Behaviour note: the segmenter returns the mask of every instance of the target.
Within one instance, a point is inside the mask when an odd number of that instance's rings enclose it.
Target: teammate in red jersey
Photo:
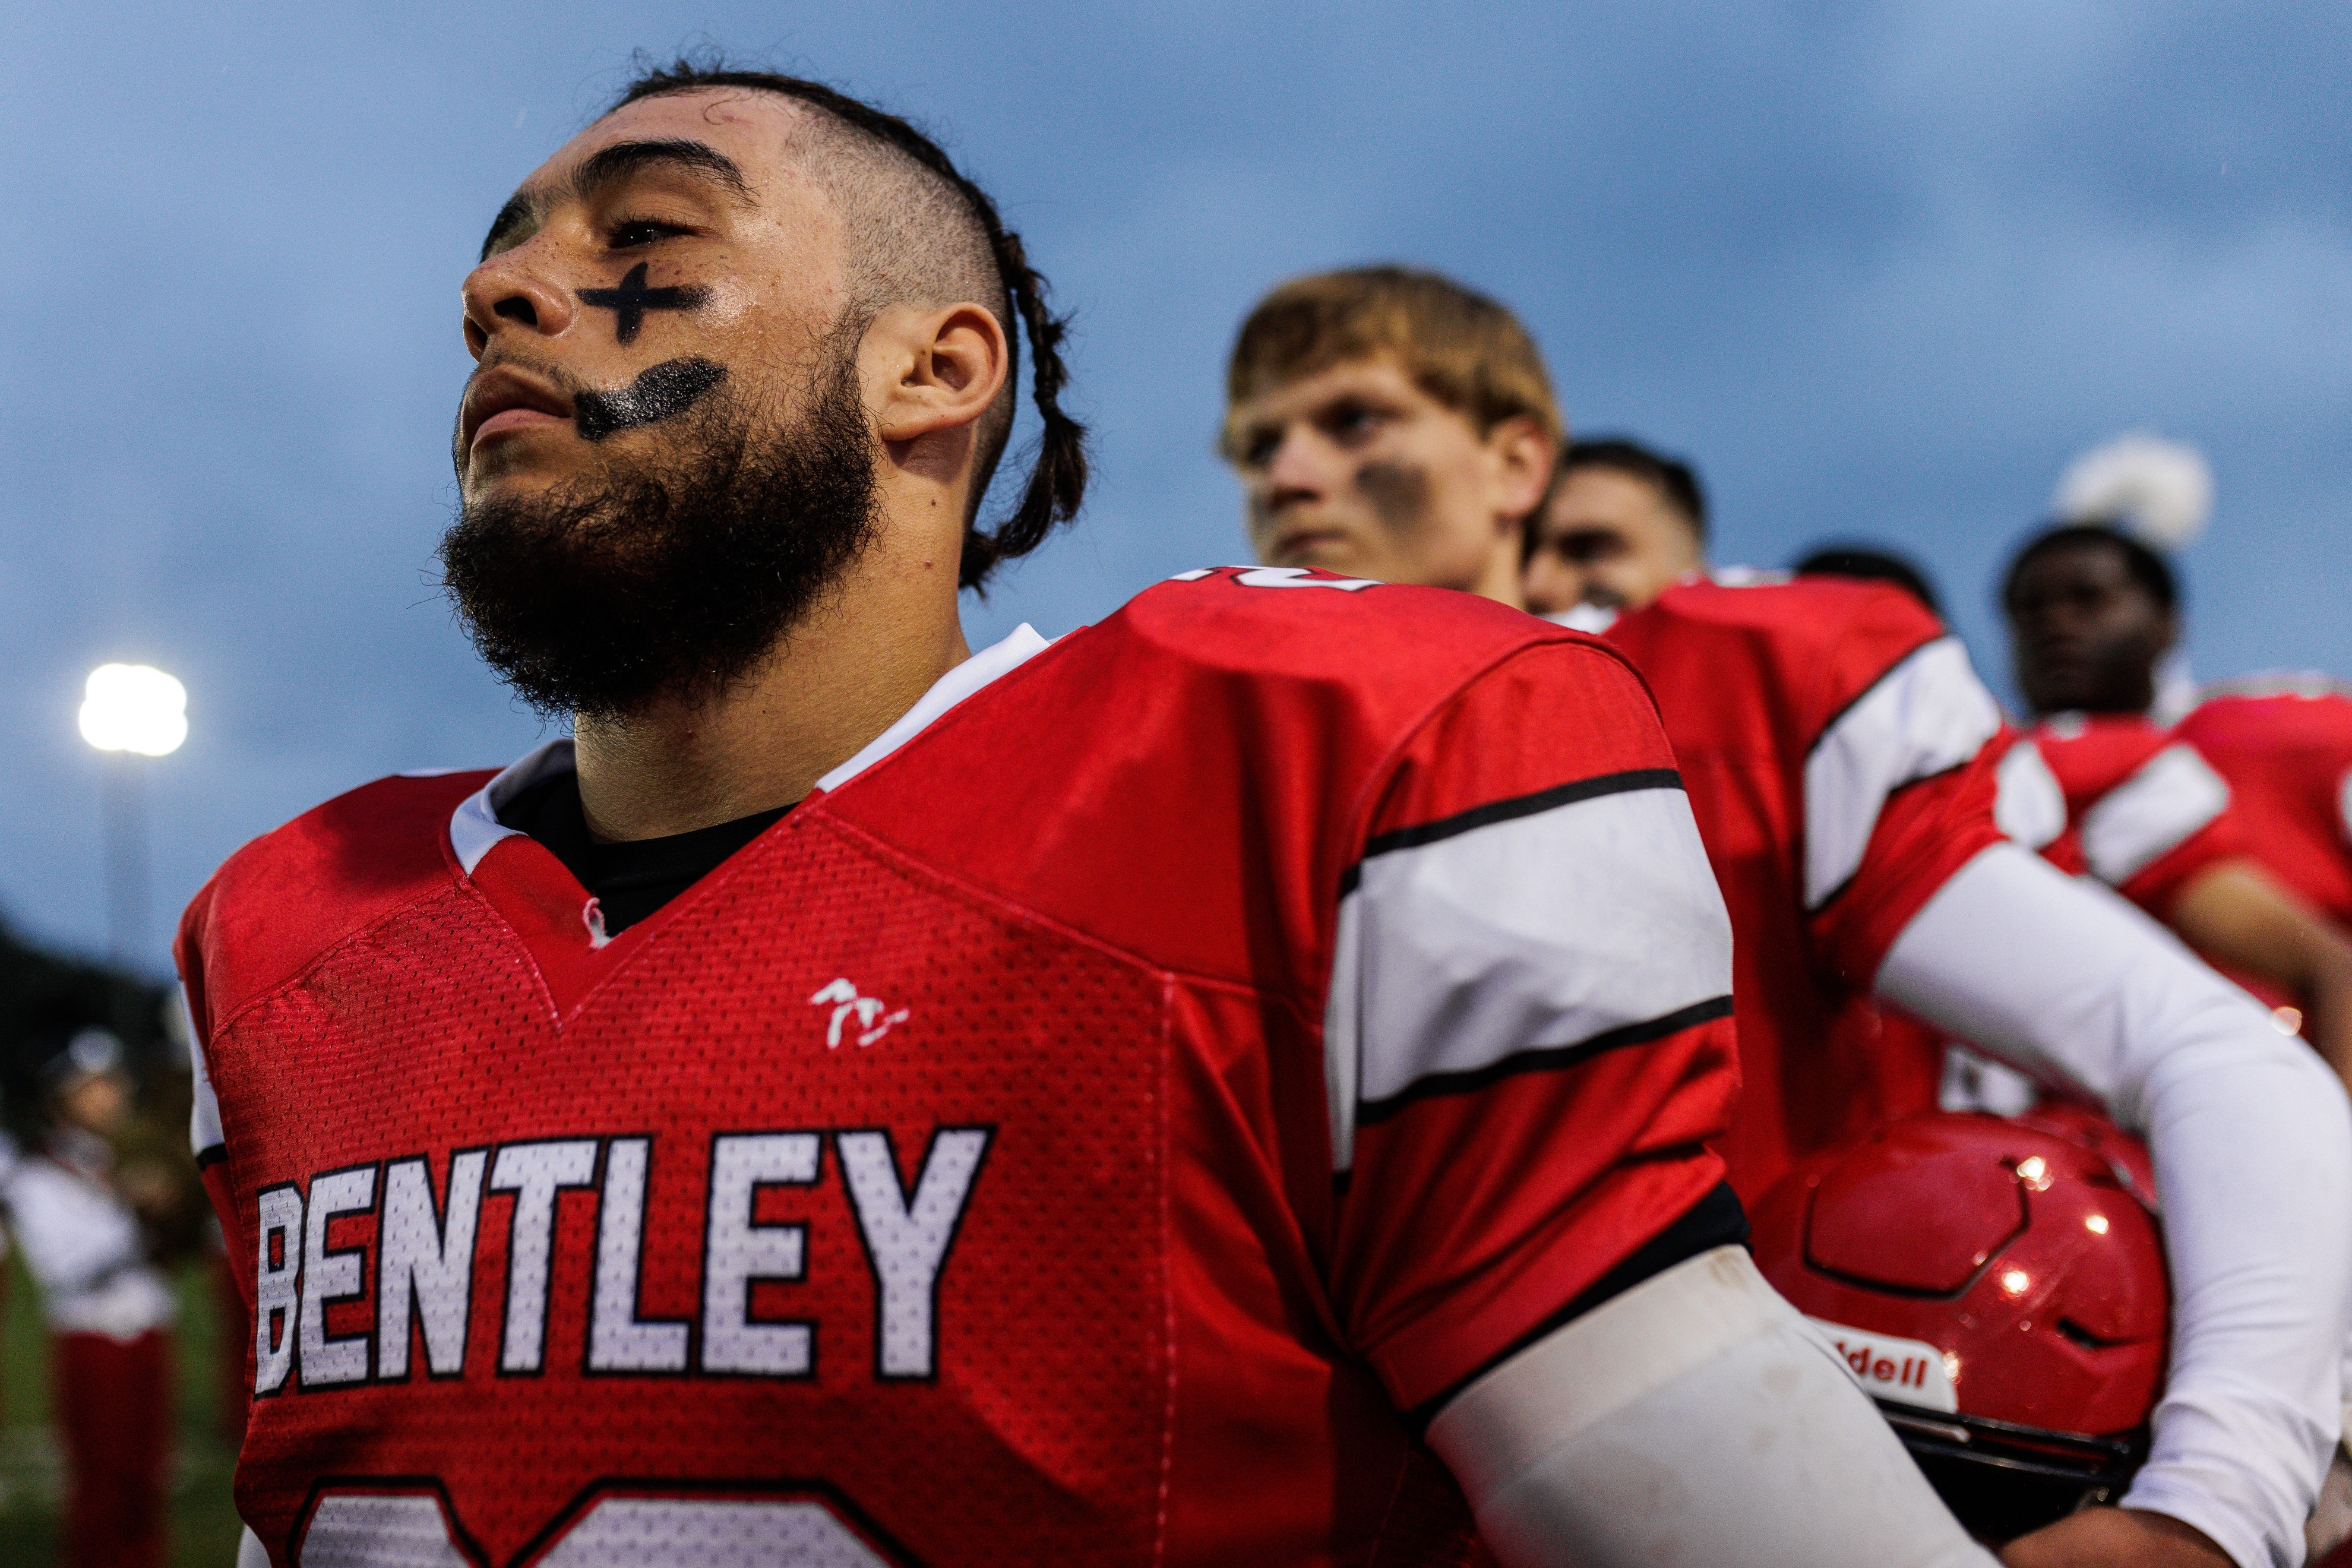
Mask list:
[[[2115,528],[2077,524],[2044,531],[2018,551],[2002,586],[2019,688],[2036,716],[2032,752],[2017,751],[2001,766],[2001,812],[2011,837],[2071,856],[2267,996],[2307,1009],[2309,1036],[2340,1073],[2352,1078],[2352,943],[2254,857],[2249,816],[2277,820],[2263,805],[2244,805],[2189,736],[2150,721],[2158,663],[2178,639],[2178,586],[2168,564],[2145,544]],[[2273,865],[2300,858],[2273,849]]]
[[[1705,577],[1697,486],[1686,470],[1622,443],[1589,466],[1575,448],[1536,540],[1533,584],[1573,578],[1574,595],[1622,607],[1607,634],[1651,682],[1732,918],[1745,1095],[1724,1149],[1735,1184],[1759,1192],[1797,1156],[1889,1110],[1872,1059],[1829,1060],[1820,1042],[1843,999],[1871,988],[2111,1109],[2150,1137],[2161,1173],[2180,1327],[2152,1455],[2121,1509],[2090,1510],[2009,1546],[2011,1563],[2292,1563],[2339,1422],[2336,1361],[2347,1324],[2347,1121],[2343,1092],[2308,1054],[2282,1041],[2264,1013],[2122,910],[2004,841],[1994,825],[1991,756],[2000,713],[1943,626],[1899,592],[1876,584],[1810,581],[1738,587]],[[1224,447],[1243,479],[1260,559],[1488,593],[1495,563],[1519,561],[1521,513],[1537,502],[1513,449],[1525,426],[1558,427],[1549,411],[1515,412],[1458,367],[1477,343],[1526,338],[1498,306],[1430,275],[1370,268],[1304,279],[1274,291],[1244,324],[1231,363]],[[2298,1211],[2315,1201],[2329,1211],[2318,1252]],[[1572,743],[1530,717],[1520,745]]]
[[[2340,928],[2352,928],[2352,687],[2322,675],[2274,673],[2211,685],[2176,729],[2228,781],[2251,852],[2271,872]]]
[[[2175,731],[2196,748],[2231,784],[2252,852],[2273,873],[2340,926],[2352,925],[2352,685],[2312,673],[2277,673],[2220,682],[2203,689],[2200,700]]]
[[[2030,540],[2014,559],[2002,595],[2011,621],[2015,674],[2038,721],[2001,738],[1995,817],[2006,834],[2070,872],[2091,875],[2115,888],[2266,1000],[2294,1004],[2280,1018],[2305,1030],[2334,1064],[2342,1061],[2352,1024],[2352,945],[2251,858],[2246,818],[2228,785],[2189,742],[2145,716],[2155,692],[2157,665],[2176,638],[2178,587],[2168,564],[2143,543],[2109,527],[2069,525]],[[1794,569],[1801,574],[1895,581],[1933,611],[1933,591],[1909,563],[1868,550],[1819,552]],[[2031,1100],[2032,1087],[1994,1068],[2002,1087],[1962,1094],[1974,1108],[2016,1110]],[[1980,1079],[1988,1065],[1967,1052],[1945,1068],[1948,1089]]]
[[[1192,572],[1050,647],[1028,630],[968,655],[956,595],[1077,506],[1084,466],[1038,282],[987,200],[905,123],[804,81],[681,68],[652,75],[529,179],[498,218],[463,294],[471,376],[456,438],[462,514],[442,551],[456,601],[491,664],[575,731],[500,772],[384,779],[329,803],[236,854],[189,910],[180,955],[202,1047],[194,1141],[252,1296],[254,1405],[236,1482],[251,1559],[292,1564],[1360,1563],[1470,1561],[1466,1491],[1489,1548],[1509,1563],[1982,1563],[1868,1408],[1738,1251],[1739,1212],[1711,1152],[1733,1091],[1729,930],[1655,712],[1622,655],[1472,597],[1292,572]],[[1012,420],[1015,320],[1026,329],[1044,447],[1012,520],[983,532],[971,521]]]

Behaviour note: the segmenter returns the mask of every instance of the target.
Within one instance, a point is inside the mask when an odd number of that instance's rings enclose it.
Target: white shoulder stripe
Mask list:
[[[2000,730],[2000,708],[1974,673],[1960,641],[1949,636],[1927,643],[1891,669],[1834,721],[1815,743],[1805,766],[1805,908],[1817,909],[1859,871],[1886,796],[1895,789],[1967,763]]]
[[[2034,741],[2024,737],[2012,745],[1997,767],[1996,824],[2010,839],[2038,851],[2058,838],[2066,827],[2066,810],[2063,791]]]
[[[1327,1083],[1336,1168],[1351,1167],[1355,1130],[1418,1094],[1469,1088],[1490,1077],[1660,1035],[1727,1010],[1731,983],[1729,923],[1685,794],[1660,773],[1622,775],[1643,783],[1517,816],[1492,807],[1464,830],[1393,836],[1397,847],[1368,857],[1339,910],[1338,948],[1326,1016]]]
[[[2164,748],[2119,785],[2106,793],[2084,814],[2081,833],[2084,857],[2094,875],[2112,886],[2119,886],[2218,817],[2228,807],[2229,786],[2200,755],[2184,742]]]

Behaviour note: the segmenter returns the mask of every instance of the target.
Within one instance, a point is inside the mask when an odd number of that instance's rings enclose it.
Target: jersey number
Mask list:
[[[790,1497],[697,1497],[601,1494],[569,1521],[561,1521],[517,1559],[517,1568],[636,1568],[654,1563],[682,1568],[736,1568],[753,1563],[788,1568],[898,1568],[912,1560],[887,1553],[875,1541],[879,1532],[855,1527],[830,1500],[803,1491]],[[460,1528],[437,1484],[394,1482],[379,1489],[327,1491],[313,1507],[295,1557],[299,1568],[478,1568],[486,1560]]]
[[[1266,588],[1302,588],[1316,587],[1353,592],[1379,585],[1377,580],[1310,575],[1310,568],[1289,566],[1227,568],[1237,573],[1231,580],[1241,586]],[[1170,581],[1200,581],[1215,574],[1220,568],[1201,568],[1175,574]]]

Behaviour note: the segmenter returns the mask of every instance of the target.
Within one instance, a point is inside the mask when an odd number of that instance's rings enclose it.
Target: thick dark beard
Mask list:
[[[653,431],[658,454],[635,462],[609,458],[605,473],[539,496],[465,506],[437,552],[455,608],[483,658],[541,714],[625,715],[663,700],[699,700],[718,695],[785,638],[875,537],[877,439],[860,399],[853,358],[844,353],[817,378],[800,417],[782,432],[759,442],[742,405],[725,388],[689,416]]]

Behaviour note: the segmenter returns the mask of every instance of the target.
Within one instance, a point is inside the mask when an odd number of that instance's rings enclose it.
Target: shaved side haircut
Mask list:
[[[941,148],[908,121],[817,82],[773,73],[681,60],[642,70],[604,112],[644,99],[723,88],[767,92],[793,100],[807,110],[794,133],[805,167],[842,215],[847,237],[850,302],[844,324],[854,342],[878,311],[892,305],[935,306],[968,300],[990,308],[1004,328],[1011,361],[1004,388],[978,427],[971,497],[960,568],[961,585],[979,588],[1000,563],[1027,554],[1079,509],[1087,480],[1086,430],[1059,406],[1067,374],[1059,352],[1068,321],[1046,309],[1045,278],[1027,264],[1020,237],[1005,228],[992,199],[958,170]],[[1024,333],[1032,356],[1032,395],[1042,423],[1033,464],[1018,504],[993,529],[982,529],[977,513],[1013,429]]]
[[[1347,362],[1390,359],[1434,400],[1465,416],[1483,437],[1507,418],[1529,417],[1556,443],[1564,430],[1550,384],[1534,340],[1510,310],[1493,300],[1439,274],[1396,266],[1373,266],[1309,275],[1278,286],[1255,307],[1239,331],[1229,365],[1226,389],[1230,407],[1264,390]]]

